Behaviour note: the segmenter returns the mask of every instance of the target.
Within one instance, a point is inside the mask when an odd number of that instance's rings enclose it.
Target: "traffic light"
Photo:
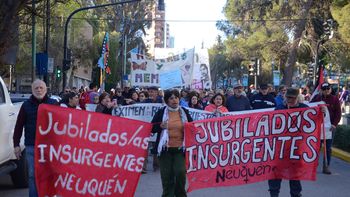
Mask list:
[[[255,65],[253,64],[249,64],[248,67],[249,75],[251,76],[255,75]]]
[[[314,74],[314,64],[310,64],[308,67],[307,73],[308,77],[312,78]]]
[[[328,36],[330,38],[332,37],[333,31],[333,21],[332,19],[328,19],[323,23],[323,27],[324,35]]]
[[[57,68],[56,71],[56,78],[59,79],[60,79],[62,75],[61,68]]]
[[[67,49],[67,58],[63,60],[63,70],[65,71],[69,70],[71,66],[71,62],[72,54],[71,49]]]

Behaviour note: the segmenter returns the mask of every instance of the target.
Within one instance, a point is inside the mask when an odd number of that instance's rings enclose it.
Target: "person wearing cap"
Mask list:
[[[283,103],[283,104],[276,106],[275,110],[291,109],[296,108],[305,108],[309,107],[304,103],[300,103],[298,98],[299,94],[299,90],[294,88],[288,88],[285,95],[285,99]],[[273,197],[278,197],[279,195],[282,179],[273,179],[268,181],[270,196]],[[292,197],[300,197],[301,195],[302,188],[300,180],[289,180],[290,189],[290,193]]]
[[[276,106],[275,104],[275,100],[273,96],[272,95],[268,93],[268,85],[266,84],[261,84],[260,86],[259,93],[252,96],[251,101],[251,105],[253,109],[258,109],[271,108]]]
[[[329,167],[331,159],[332,148],[332,139],[337,126],[341,118],[341,108],[339,100],[337,97],[331,94],[332,90],[330,84],[325,82],[321,86],[321,94],[316,95],[311,101],[312,102],[316,102],[323,101],[327,104],[327,108],[329,112],[330,115],[331,127],[327,133],[327,130],[326,131],[326,157],[323,161],[323,171],[321,171],[325,174],[331,174]],[[321,145],[323,143],[322,139],[321,141]],[[328,132],[330,135],[327,135]]]
[[[251,108],[249,100],[243,93],[243,87],[241,84],[237,83],[233,85],[233,87],[234,95],[228,97],[227,104],[228,111],[237,111],[250,110]]]

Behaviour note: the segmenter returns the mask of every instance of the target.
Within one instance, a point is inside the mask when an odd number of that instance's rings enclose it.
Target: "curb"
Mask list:
[[[344,151],[337,148],[332,147],[332,156],[334,156],[350,163],[350,153]]]

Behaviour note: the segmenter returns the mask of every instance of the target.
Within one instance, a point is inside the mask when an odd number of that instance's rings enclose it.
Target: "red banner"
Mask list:
[[[282,110],[267,112],[255,113],[231,116],[192,122],[185,125],[185,133],[187,176],[189,183],[188,192],[202,188],[238,185],[247,184],[276,178],[298,180],[315,180],[316,176],[316,170],[318,163],[318,155],[320,144],[320,133],[323,122],[323,114],[317,106],[311,108]]]
[[[112,116],[98,113],[76,110],[43,104],[39,107],[37,124],[35,158],[36,182],[39,196],[52,196],[56,195],[61,196],[133,196],[139,180],[146,154],[148,143],[148,139],[151,129],[151,124],[139,121]]]

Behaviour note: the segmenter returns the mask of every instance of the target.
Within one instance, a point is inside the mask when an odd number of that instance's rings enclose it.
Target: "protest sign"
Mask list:
[[[136,120],[139,120],[147,122],[151,122],[152,119],[155,114],[160,108],[164,107],[164,105],[160,103],[139,103],[141,104],[136,104],[124,106],[119,106],[117,107],[112,111],[112,115],[122,117],[128,118]]]
[[[39,196],[52,196],[56,195],[61,196],[133,196],[136,189],[147,151],[149,137],[152,125],[144,122],[101,114],[43,104],[39,106],[38,115],[37,128],[35,150],[35,162],[36,182]]]
[[[164,90],[165,90],[176,87],[181,87],[183,83],[182,82],[181,75],[181,71],[179,70],[173,70],[171,71],[167,71],[161,72],[159,76],[160,82],[160,87]]]
[[[165,58],[157,59],[149,59],[144,55],[132,52],[130,52],[131,74],[131,85],[136,86],[160,86],[160,82],[159,77],[160,72],[176,70],[179,70],[181,74],[181,85],[189,85],[192,73],[194,49],[190,49],[181,53],[172,55]]]
[[[272,179],[315,180],[318,161],[317,157],[320,145],[320,133],[323,122],[323,115],[319,107],[314,107],[310,108],[282,110],[235,115],[192,122],[185,125],[186,166],[189,183],[188,192],[202,188],[225,186],[239,185]]]

